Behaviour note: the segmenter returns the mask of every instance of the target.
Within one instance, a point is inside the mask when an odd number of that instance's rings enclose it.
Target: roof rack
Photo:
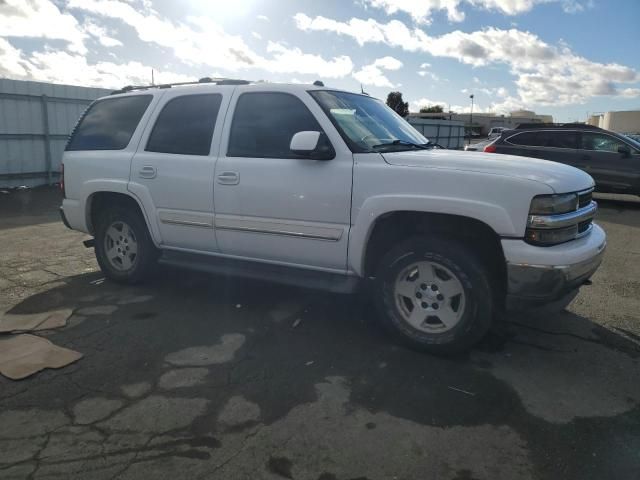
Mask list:
[[[137,86],[133,85],[126,86],[121,89],[112,91],[110,95],[125,93],[136,90],[143,90],[156,88],[161,89],[171,88],[174,86],[193,85],[202,84],[229,85],[244,85],[252,83],[248,80],[224,78],[217,78],[203,77],[196,81],[184,82],[178,82],[153,85],[141,85]]]
[[[589,130],[602,130],[598,127],[587,124],[577,123],[521,123],[516,126],[515,129],[539,129],[562,128],[582,129]]]

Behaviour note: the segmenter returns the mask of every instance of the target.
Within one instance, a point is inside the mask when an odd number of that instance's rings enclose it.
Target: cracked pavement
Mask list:
[[[125,287],[102,280],[91,250],[82,246],[83,235],[66,229],[57,218],[58,192],[48,189],[35,189],[0,197],[0,309],[18,313],[38,313],[61,308],[74,309],[65,328],[36,332],[58,345],[80,351],[85,357],[64,369],[43,371],[20,382],[0,377],[0,479],[174,479],[178,478],[347,480],[352,479],[636,479],[640,477],[640,251],[640,200],[601,195],[598,221],[609,234],[609,248],[601,269],[564,313],[541,310],[508,316],[501,335],[494,334],[467,356],[446,359],[424,355],[394,344],[371,320],[372,310],[357,298],[165,268],[144,285]]]

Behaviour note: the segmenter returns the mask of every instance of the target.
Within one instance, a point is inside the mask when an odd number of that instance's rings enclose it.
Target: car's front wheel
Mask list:
[[[98,263],[105,275],[112,280],[123,283],[138,283],[147,276],[158,258],[158,251],[151,239],[145,222],[140,214],[123,208],[112,208],[101,212],[97,222],[95,240],[95,252]]]
[[[408,343],[423,350],[438,354],[454,353],[467,350],[481,339],[491,326],[493,311],[493,296],[488,272],[474,251],[461,242],[444,238],[416,237],[397,245],[383,257],[377,269],[375,285],[375,298],[383,323]]]

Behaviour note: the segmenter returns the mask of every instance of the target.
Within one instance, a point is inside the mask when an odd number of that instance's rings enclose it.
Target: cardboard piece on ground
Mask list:
[[[67,308],[32,314],[14,314],[6,313],[0,316],[0,333],[26,331],[35,331],[59,328],[65,326],[68,319],[73,313],[72,309]]]
[[[47,368],[61,368],[83,358],[81,353],[54,345],[48,340],[37,336],[26,334],[21,334],[4,339],[0,338],[0,374],[14,380],[25,378]]]

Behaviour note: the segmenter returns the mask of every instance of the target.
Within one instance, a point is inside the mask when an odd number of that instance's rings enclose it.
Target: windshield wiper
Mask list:
[[[374,149],[387,147],[398,146],[407,146],[419,149],[429,149],[434,145],[429,142],[425,144],[419,144],[398,139],[391,142],[384,143],[372,146]]]

